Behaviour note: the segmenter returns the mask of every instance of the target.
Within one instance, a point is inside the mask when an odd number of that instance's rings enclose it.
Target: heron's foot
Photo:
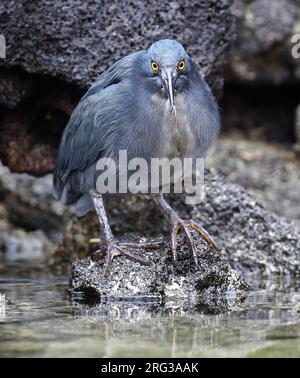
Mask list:
[[[111,267],[114,257],[119,256],[123,256],[132,261],[137,262],[145,266],[150,266],[154,264],[149,259],[145,259],[139,256],[133,254],[126,249],[132,248],[137,249],[135,248],[153,249],[158,248],[162,245],[158,242],[148,243],[140,243],[118,242],[116,240],[112,240],[107,243],[107,246],[103,247],[96,251],[92,255],[92,260],[97,261],[106,258],[106,260],[103,271],[103,276],[107,276]]]
[[[194,261],[196,266],[198,266],[198,259],[196,246],[193,238],[190,231],[191,229],[196,231],[212,248],[218,251],[221,249],[218,245],[204,228],[192,220],[184,220],[180,218],[180,217],[176,215],[171,218],[171,226],[172,224],[171,233],[171,248],[173,256],[174,261],[177,261],[177,235],[179,231],[183,231],[184,233],[192,253]]]

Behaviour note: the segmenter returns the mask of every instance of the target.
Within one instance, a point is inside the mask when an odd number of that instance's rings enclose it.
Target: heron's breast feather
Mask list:
[[[171,158],[176,157],[195,157],[196,149],[195,140],[195,136],[190,125],[184,98],[184,97],[180,95],[175,97],[175,111],[172,109],[168,100],[163,99],[160,101],[164,101],[164,119],[162,124],[161,150],[161,154],[165,157]]]

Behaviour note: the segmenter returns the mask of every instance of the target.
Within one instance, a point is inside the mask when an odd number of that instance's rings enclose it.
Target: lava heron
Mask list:
[[[118,165],[119,151],[126,151],[129,159],[138,157],[148,161],[153,158],[202,158],[217,136],[220,126],[218,109],[214,98],[204,78],[181,44],[174,40],[166,39],[155,42],[146,50],[135,52],[119,60],[103,73],[99,77],[82,98],[72,114],[63,134],[55,167],[53,184],[55,197],[60,199],[65,205],[76,204],[76,212],[79,217],[95,208],[106,241],[105,252],[106,263],[103,272],[105,276],[108,272],[114,256],[120,255],[149,266],[151,262],[129,252],[130,247],[157,247],[157,243],[121,243],[114,238],[108,221],[103,203],[103,193],[99,192],[96,185],[99,172],[96,166],[100,158],[111,157]],[[218,250],[218,246],[204,228],[192,220],[184,220],[173,210],[163,197],[163,192],[152,194],[155,201],[171,224],[171,245],[174,261],[177,257],[177,232],[183,231],[197,265],[197,253],[191,230],[195,230],[212,247]]]

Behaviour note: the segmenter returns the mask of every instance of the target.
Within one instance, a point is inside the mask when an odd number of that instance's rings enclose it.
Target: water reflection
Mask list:
[[[158,300],[150,300],[128,301],[104,300],[99,303],[90,303],[83,300],[78,301],[78,299],[71,298],[71,302],[73,307],[75,316],[83,316],[102,318],[125,319],[133,318],[136,320],[151,318],[158,315],[163,316],[180,316],[196,314],[221,314],[230,311],[239,307],[244,300],[245,296],[238,297],[234,295],[220,298],[216,297],[204,298],[196,298],[189,300],[185,298],[181,299],[173,299],[169,298],[162,302]]]
[[[236,306],[236,299],[214,302],[215,307],[225,305],[221,311],[214,311],[200,306],[201,301],[197,303],[175,302],[169,301],[165,303],[151,302],[114,302],[108,301],[92,305],[70,300],[66,291],[68,280],[64,277],[54,277],[43,270],[43,266],[36,266],[33,270],[23,265],[10,265],[0,267],[0,293],[6,295],[5,309],[0,318],[0,356],[91,356],[95,357],[112,356],[116,357],[125,356],[137,357],[142,356],[176,357],[233,356],[300,356],[300,296],[298,283],[286,278],[261,281],[257,278],[252,278],[256,285],[254,290]],[[231,311],[225,311],[229,303]]]

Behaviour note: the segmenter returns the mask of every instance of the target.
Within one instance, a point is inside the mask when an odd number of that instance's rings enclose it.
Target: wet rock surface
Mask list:
[[[207,170],[205,176],[205,184],[206,198],[205,203],[191,207],[185,204],[182,197],[178,196],[170,197],[169,201],[182,217],[187,219],[191,218],[203,225],[222,247],[225,261],[235,270],[234,274],[237,278],[241,273],[251,284],[255,273],[265,277],[269,277],[274,274],[300,275],[300,235],[295,226],[283,218],[277,216],[266,210],[250,195],[239,185],[229,183],[224,179]],[[143,293],[144,289],[149,296],[152,290],[161,290],[168,280],[162,282],[155,276],[156,268],[147,268],[131,264],[127,265],[122,258],[116,259],[112,273],[106,282],[101,276],[101,263],[93,263],[88,259],[76,262],[73,267],[72,288],[92,288],[99,294],[103,290],[112,294],[114,286],[125,293],[134,293],[135,288],[139,288],[138,293]],[[205,246],[199,244],[199,252],[204,260],[201,264],[200,272],[193,273],[194,268],[190,256],[174,267],[171,260],[167,261],[161,275],[162,281],[165,273],[170,279],[174,274],[181,293],[195,292],[194,282],[200,277],[200,281],[195,285],[200,291],[213,290],[220,286],[222,292],[226,292],[232,272],[220,261],[219,257],[205,250]],[[118,208],[113,207],[113,224],[123,236],[126,234],[124,218],[120,204]],[[152,252],[143,252],[153,260],[159,255],[158,266],[162,265],[164,260],[170,258],[168,236],[166,236],[162,253]],[[142,223],[137,219],[136,224],[141,226],[144,235],[153,235],[153,230],[158,230],[156,234],[167,230],[166,225],[161,229],[157,223],[146,222]],[[144,220],[147,212],[151,207],[147,201],[144,205],[141,198],[139,202],[129,202],[133,209],[138,205]],[[122,288],[117,282],[122,282],[123,276],[127,277],[132,276],[134,280],[132,285]],[[187,287],[184,283],[179,283],[177,275],[184,275],[185,270],[189,275]],[[187,256],[181,241],[181,256]],[[137,280],[140,276],[142,280],[140,289]],[[108,203],[108,211],[114,202]],[[196,237],[197,244],[202,242]],[[152,289],[150,282],[155,282]],[[201,287],[201,273],[203,286]],[[211,273],[212,280],[208,279]],[[146,281],[147,287],[143,288]],[[182,272],[180,267],[184,267]]]
[[[174,263],[169,245],[169,241],[166,237],[161,239],[162,247],[151,251],[131,250],[134,254],[142,256],[146,254],[154,266],[143,266],[122,257],[115,257],[108,277],[102,277],[104,261],[92,261],[91,257],[83,260],[76,260],[73,264],[73,269],[71,281],[71,291],[75,297],[92,301],[107,300],[125,300],[161,302],[183,300],[183,306],[192,309],[200,309],[204,306],[210,312],[228,310],[238,302],[249,288],[247,284],[224,260],[221,253],[210,249],[203,241],[195,236],[195,241],[198,248],[199,267],[196,267],[183,235],[178,236],[178,261]]]
[[[284,357],[299,356],[299,338],[300,334],[299,313],[299,279],[292,280],[287,277],[277,277],[273,280],[262,281],[258,278],[242,304],[233,310],[219,315],[219,308],[214,306],[200,306],[198,311],[193,311],[187,303],[180,299],[173,300],[169,299],[162,304],[157,302],[127,301],[103,301],[92,304],[82,300],[70,301],[65,292],[67,285],[66,277],[54,277],[45,271],[43,266],[29,262],[22,264],[11,263],[3,265],[0,260],[0,273],[2,285],[0,292],[6,295],[5,307],[0,305],[1,330],[0,335],[0,352],[2,357],[90,357],[130,357],[134,358],[147,356],[180,358],[187,357],[247,357],[255,355],[259,357]],[[24,321],[31,326],[24,327]]]

